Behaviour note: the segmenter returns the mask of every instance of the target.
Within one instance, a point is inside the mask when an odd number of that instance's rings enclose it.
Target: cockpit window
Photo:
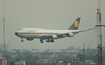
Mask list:
[[[19,30],[23,30],[21,27]]]
[[[20,28],[19,30],[21,30]]]
[[[19,30],[26,30],[24,28],[20,28]]]

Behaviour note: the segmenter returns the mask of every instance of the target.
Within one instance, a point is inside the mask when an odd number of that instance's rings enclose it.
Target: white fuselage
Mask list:
[[[54,30],[48,29],[34,28],[21,28],[23,29],[19,29],[16,33],[17,36],[24,38],[41,38],[39,37],[46,35],[44,36],[50,35],[54,35],[68,33],[78,33],[79,30]]]

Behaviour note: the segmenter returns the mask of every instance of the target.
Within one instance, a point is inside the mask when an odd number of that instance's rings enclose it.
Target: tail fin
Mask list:
[[[80,21],[81,18],[79,16],[69,28],[68,30],[78,30],[79,25]]]

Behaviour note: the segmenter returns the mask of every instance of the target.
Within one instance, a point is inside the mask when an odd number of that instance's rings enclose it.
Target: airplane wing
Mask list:
[[[76,34],[82,32],[91,31],[89,30],[97,29],[95,28],[92,28],[84,30],[79,30],[74,32],[70,32],[58,34],[57,35],[58,38],[71,37],[72,37]]]
[[[40,35],[40,42],[43,43],[43,40],[46,40],[46,42],[53,42],[55,41],[53,40],[58,38],[56,34],[47,34],[43,35]]]
[[[57,39],[57,35],[55,34],[42,34],[39,36],[41,40],[42,38],[43,40],[48,39],[54,38]]]
[[[81,32],[89,31],[97,28],[89,28],[91,29],[83,30],[78,31],[78,33]]]
[[[67,33],[57,34],[58,39],[59,38],[69,37],[73,37],[74,35],[71,31],[70,33]]]
[[[40,38],[44,40],[45,39],[51,39],[49,38],[57,39],[67,37],[72,37],[76,34],[82,32],[84,32],[89,31],[94,29],[96,28],[92,28],[84,30],[79,30],[74,32],[70,32],[57,34],[42,34],[41,33]]]
[[[66,37],[71,37],[75,34],[71,33],[63,33],[59,34],[46,34],[42,35],[44,34],[40,35],[40,39],[44,40],[49,39],[58,39]]]
[[[70,32],[66,33],[56,34],[43,34],[39,35],[40,39],[44,40],[49,39],[58,39],[66,37],[73,37],[75,35],[72,33],[68,33]]]

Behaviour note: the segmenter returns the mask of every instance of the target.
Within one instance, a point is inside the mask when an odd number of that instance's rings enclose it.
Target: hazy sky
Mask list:
[[[17,37],[14,33],[20,28],[34,27],[38,28],[55,29],[68,29],[69,27],[74,21],[77,17],[81,17],[81,21],[80,23],[79,30],[81,30],[95,27],[97,19],[96,18],[96,14],[98,6],[98,0],[6,0],[0,0],[0,28],[1,32],[0,37],[0,44],[3,44],[3,1],[4,1],[4,11],[6,34],[6,39],[5,39],[7,44],[8,44],[10,39],[10,45],[11,49],[15,48],[16,49],[20,48],[21,49],[30,49],[34,48],[43,50],[48,48],[49,47],[51,49],[64,49],[70,46],[78,47],[83,48],[83,43],[85,43],[86,47],[96,48],[97,44],[96,38],[96,31],[90,31],[82,33],[80,33],[71,38],[66,38],[55,40],[55,42],[53,43],[46,43],[46,42],[42,44],[40,43],[39,39],[35,39],[32,41],[27,41],[25,38],[23,43],[22,41],[21,43],[21,38]],[[102,17],[102,21],[105,25],[105,0],[101,0],[101,7]],[[90,44],[92,38],[92,40],[94,40],[92,44]],[[105,47],[105,44],[103,44],[104,45]],[[94,33],[95,35],[93,35]],[[95,38],[93,37],[95,36]]]

